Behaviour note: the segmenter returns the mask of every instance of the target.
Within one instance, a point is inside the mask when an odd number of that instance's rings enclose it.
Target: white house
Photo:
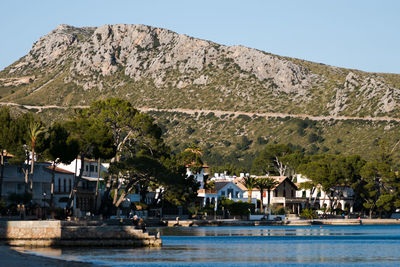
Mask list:
[[[84,159],[83,165],[82,180],[78,182],[77,186],[77,190],[74,199],[74,208],[77,208],[81,211],[88,212],[100,207],[101,196],[104,191],[103,178],[103,173],[108,171],[109,163],[101,163],[99,164],[98,160],[88,159]],[[63,164],[58,165],[61,166],[59,167],[74,173],[76,177],[80,174],[82,162],[81,159],[76,159],[67,165]],[[99,186],[98,190],[98,194],[96,198],[96,186]]]
[[[38,204],[41,206],[49,206],[49,202],[51,194],[52,167],[50,163],[36,163],[34,171],[32,193],[33,193],[32,200],[33,204]],[[23,194],[25,191],[25,176],[23,171],[23,167],[21,164],[15,165],[6,163],[4,170],[2,196],[6,199],[11,194]],[[74,174],[67,170],[57,167],[56,166],[55,172],[53,203],[55,207],[64,208],[72,188],[73,188],[73,180]]]
[[[245,191],[239,186],[232,181],[228,180],[220,180],[214,182],[215,188],[210,190],[202,189],[198,189],[198,196],[201,200],[201,206],[205,206],[210,204],[214,205],[219,200],[222,198],[230,199],[236,202],[241,201],[247,202],[248,199],[243,197]]]
[[[97,160],[89,159],[85,159],[83,169],[82,177],[85,178],[83,177],[97,178],[98,174],[98,170],[101,178],[103,172],[108,172],[109,164],[110,163],[100,163],[100,168],[99,170],[99,165]],[[81,159],[75,159],[69,164],[68,165],[64,164],[59,164],[59,167],[74,173],[77,175],[81,174],[80,173],[81,167]]]
[[[218,198],[224,197],[235,201],[243,200],[247,200],[248,199],[244,199],[244,190],[232,181],[228,180],[226,181],[216,181],[215,184],[215,188],[217,192]]]
[[[313,192],[309,189],[301,189],[303,183],[310,182],[310,179],[300,174],[296,175],[297,184],[300,189],[296,191],[296,195],[298,198],[302,198],[314,205],[314,208],[319,209],[324,207],[326,208],[331,206],[331,202],[326,192],[323,191],[319,185]],[[333,198],[333,203],[334,209],[348,210],[350,213],[353,212],[354,202],[354,191],[350,187],[344,186],[336,186],[335,196]]]
[[[200,183],[200,189],[204,189],[204,180],[205,182],[208,178],[208,174],[209,176],[208,169],[210,167],[204,164],[201,169],[199,173],[194,173],[190,168],[190,166],[194,163],[186,165],[186,175],[189,176],[193,175],[196,180],[196,181]]]

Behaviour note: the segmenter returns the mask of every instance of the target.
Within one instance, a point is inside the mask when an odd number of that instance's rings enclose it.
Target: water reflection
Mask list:
[[[36,249],[31,251],[44,255],[60,258],[89,261],[99,264],[117,266],[129,265],[174,266],[201,266],[205,265],[234,266],[262,266],[266,264],[330,264],[334,265],[355,264],[389,265],[398,266],[400,262],[400,255],[396,252],[400,245],[400,226],[312,226],[296,227],[280,226],[276,227],[259,226],[255,227],[210,227],[188,228],[155,228],[150,231],[159,231],[163,239],[163,248],[122,249],[103,248],[89,249]]]
[[[321,226],[306,228],[271,228],[259,226],[261,227],[213,227],[191,228],[154,228],[150,231],[160,232],[162,236],[300,236],[343,235],[364,235],[371,234],[370,232],[360,231],[356,229],[349,229],[337,228],[337,229],[327,226],[323,227]]]

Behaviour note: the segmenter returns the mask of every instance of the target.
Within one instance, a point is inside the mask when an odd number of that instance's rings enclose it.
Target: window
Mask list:
[[[306,196],[306,191],[302,191],[302,197],[305,198]]]
[[[86,172],[90,171],[89,170],[88,165],[85,166]]]
[[[71,180],[72,179],[67,180],[69,181],[69,188],[68,192],[71,192],[72,188],[71,183],[72,185]]]
[[[233,193],[233,188],[232,190],[231,188],[227,190],[227,194],[229,197],[233,197],[234,196]]]
[[[90,172],[94,172],[94,165],[90,165]]]
[[[95,168],[95,172],[98,172],[98,166],[96,164]]]
[[[67,188],[66,187],[66,179],[63,180],[64,184],[63,182],[64,187],[63,188],[65,193]]]
[[[293,199],[294,195],[294,190],[291,190],[291,196]]]
[[[221,191],[221,196],[225,196],[225,191]]]

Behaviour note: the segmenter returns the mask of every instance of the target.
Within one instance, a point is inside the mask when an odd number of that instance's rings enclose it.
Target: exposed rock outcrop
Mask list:
[[[27,55],[0,73],[0,87],[18,87],[27,83],[18,83],[22,78],[40,73],[41,77],[35,77],[35,88],[31,88],[22,94],[25,98],[40,91],[51,90],[47,95],[56,95],[55,90],[59,90],[68,85],[67,91],[72,89],[71,83],[83,91],[96,90],[100,92],[111,91],[114,96],[135,96],[140,104],[140,97],[157,105],[162,102],[165,107],[177,100],[177,95],[184,94],[192,99],[182,99],[180,103],[195,105],[199,102],[206,104],[208,99],[214,99],[225,108],[240,109],[251,106],[252,111],[310,112],[314,115],[321,113],[333,115],[376,115],[400,113],[397,105],[400,99],[400,90],[378,75],[349,70],[277,56],[261,51],[241,46],[226,46],[176,33],[170,30],[142,25],[133,25],[119,24],[79,28],[67,25],[60,25],[37,41]],[[96,99],[85,99],[85,92],[80,97],[82,103]],[[209,94],[208,98],[200,99],[205,90]],[[136,88],[136,93],[130,92],[130,88]],[[5,79],[9,74],[14,80]],[[314,106],[322,107],[314,112]],[[119,88],[125,88],[120,93]]]

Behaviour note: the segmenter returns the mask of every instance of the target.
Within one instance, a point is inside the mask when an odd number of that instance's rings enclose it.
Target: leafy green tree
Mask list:
[[[123,153],[135,153],[139,150],[147,149],[152,154],[155,147],[159,150],[163,146],[163,142],[161,138],[162,131],[158,126],[154,124],[151,118],[147,115],[139,112],[127,101],[115,98],[111,98],[103,101],[97,101],[92,104],[88,111],[88,115],[93,119],[98,122],[108,126],[112,133],[115,147],[116,145],[116,157],[111,161],[120,161],[121,157]]]
[[[48,160],[52,161],[52,167],[51,190],[51,198],[50,202],[51,206],[53,205],[54,189],[55,172],[56,166],[60,163],[68,164],[72,162],[77,156],[79,151],[79,145],[76,139],[71,138],[70,134],[65,127],[60,124],[56,123],[49,130],[45,142],[46,145],[45,156]]]
[[[316,190],[322,190],[326,193],[331,205],[330,209],[333,210],[334,205],[343,198],[343,190],[347,187],[352,188],[355,193],[355,199],[356,201],[362,189],[360,172],[361,168],[365,165],[365,161],[358,155],[353,155],[345,157],[344,156],[327,154],[323,154],[319,155],[315,155],[308,158],[303,164],[299,166],[299,171],[311,180],[310,181],[302,184],[301,188],[310,190],[310,196],[308,200],[309,205],[313,206],[316,198],[312,199],[312,196]]]
[[[84,167],[85,158],[93,158],[98,160],[101,159],[109,159],[115,156],[116,150],[112,133],[109,127],[103,123],[89,116],[87,110],[79,111],[75,118],[64,123],[64,125],[68,130],[73,138],[79,143],[79,153],[81,161],[80,171],[78,176],[75,176],[74,187],[70,194],[67,206],[71,208],[73,198],[76,191],[76,187],[82,178]]]
[[[358,209],[362,207],[362,203],[363,201],[360,195],[363,189],[362,188],[362,180],[360,172],[362,168],[366,163],[367,162],[358,155],[349,155],[351,156],[347,156],[344,158],[345,164],[345,168],[343,169],[346,183],[350,187],[351,187],[354,192],[354,207]]]
[[[373,213],[377,208],[381,209],[388,211],[391,209],[392,202],[394,199],[391,193],[391,184],[395,179],[395,173],[391,170],[391,166],[384,162],[375,161],[373,162],[368,162],[361,170],[361,174],[363,185],[363,190],[360,195],[364,200],[364,207],[369,210],[369,215],[371,219]]]
[[[342,196],[344,187],[347,185],[346,180],[346,175],[344,171],[346,167],[345,162],[343,157],[334,155],[326,154],[322,154],[320,155],[315,155],[311,157],[309,162],[300,166],[299,169],[301,173],[306,175],[312,182],[314,187],[321,186],[321,188],[326,194],[329,200],[331,213],[335,204]]]
[[[391,150],[389,146],[386,142],[380,141],[377,144],[375,158],[374,160],[367,163],[361,168],[360,173],[361,178],[358,185],[361,189],[359,194],[364,201],[363,206],[369,210],[369,215],[371,218],[374,212],[379,212],[379,216],[381,216],[382,212],[387,213],[399,207],[400,207],[399,195],[400,183],[400,178],[393,169],[393,159],[392,155],[393,149]]]
[[[293,175],[297,166],[302,162],[303,156],[302,152],[298,151],[294,151],[289,145],[283,144],[270,144],[266,146],[266,147],[254,161],[253,164],[253,169],[256,173],[261,174],[268,174],[284,176],[288,176]]]
[[[4,174],[4,170],[5,158],[10,148],[11,139],[12,137],[10,134],[10,127],[11,129],[12,120],[9,109],[8,107],[1,107],[0,110],[0,126],[1,124],[0,131],[0,157],[1,155],[0,162],[0,199],[1,201],[2,191],[3,180]]]
[[[144,183],[142,177],[146,177],[150,180],[157,179],[156,174],[160,174],[155,170],[162,166],[156,163],[164,156],[168,155],[169,151],[164,144],[161,136],[162,132],[160,128],[154,124],[152,118],[145,114],[139,112],[127,101],[114,98],[101,101],[97,101],[92,104],[88,111],[89,117],[99,123],[106,125],[112,133],[114,146],[116,147],[116,155],[111,160],[111,175],[107,182],[105,196],[111,195],[110,193],[113,189],[113,203],[117,208],[123,200],[127,193],[134,189],[134,186],[139,182]],[[151,168],[149,162],[156,164]]]
[[[200,184],[196,180],[193,175],[189,176],[186,175],[186,159],[179,154],[170,157],[166,157],[162,159],[162,164],[166,169],[164,177],[159,181],[159,185],[163,188],[162,195],[166,201],[172,204],[177,206],[182,205],[193,205],[194,201],[197,197],[197,192],[199,188]],[[186,153],[185,151],[182,153]]]
[[[229,214],[239,216],[245,216],[249,215],[250,212],[254,212],[255,208],[254,204],[249,203],[240,201],[236,202],[227,198],[223,197],[220,201],[219,205],[217,206],[222,207],[224,207],[225,211],[229,211]]]

